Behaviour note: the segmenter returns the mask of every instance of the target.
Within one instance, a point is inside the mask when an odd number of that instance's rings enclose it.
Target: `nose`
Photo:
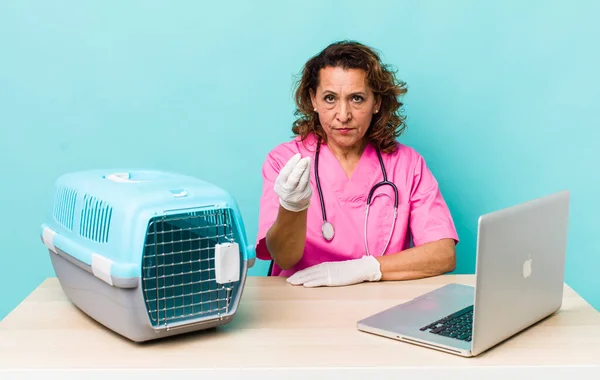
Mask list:
[[[347,121],[351,119],[351,114],[349,105],[344,101],[340,101],[338,107],[337,118],[340,123],[346,123]]]

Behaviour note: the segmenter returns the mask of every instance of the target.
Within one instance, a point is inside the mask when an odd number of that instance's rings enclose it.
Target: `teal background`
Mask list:
[[[184,1],[51,1],[0,2],[0,212],[0,318],[4,317],[46,277],[54,275],[47,251],[39,239],[40,227],[51,204],[52,182],[65,171],[107,167],[150,167],[193,175],[225,187],[238,200],[250,240],[256,237],[262,161],[271,147],[290,138],[293,118],[292,84],[304,61],[334,40],[352,38],[376,47],[410,87],[404,99],[408,128],[401,140],[423,154],[438,180],[455,219],[460,237],[457,273],[473,273],[478,215],[566,188],[572,191],[571,217],[566,274],[567,283],[599,310],[600,306],[600,244],[597,236],[600,186],[598,163],[600,84],[600,52],[598,48],[600,1],[485,1],[234,1],[212,2]],[[259,261],[249,274],[265,275],[269,263]]]

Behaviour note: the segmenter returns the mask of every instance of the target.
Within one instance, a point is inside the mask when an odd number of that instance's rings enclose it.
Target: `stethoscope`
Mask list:
[[[379,161],[383,176],[383,180],[372,186],[367,198],[365,219],[364,232],[364,242],[367,255],[370,255],[367,240],[367,224],[369,213],[369,211],[375,189],[386,185],[391,186],[394,192],[394,214],[392,222],[392,227],[385,246],[383,250],[382,255],[386,250],[389,244],[395,226],[395,222],[397,214],[398,202],[399,198],[397,188],[394,183],[387,180],[387,175],[380,151],[376,146],[375,148]],[[322,229],[322,235],[327,241],[331,241],[335,234],[335,230],[332,224],[327,221],[325,206],[319,179],[318,169],[318,165],[320,150],[321,140],[319,137],[315,154],[315,162],[314,164],[315,176],[321,207],[323,220]]]

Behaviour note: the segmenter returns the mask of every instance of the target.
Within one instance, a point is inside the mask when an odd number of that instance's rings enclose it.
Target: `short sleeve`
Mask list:
[[[296,153],[290,144],[282,144],[267,155],[262,167],[262,175],[263,181],[259,209],[258,231],[256,242],[256,252],[257,258],[264,260],[272,260],[271,256],[267,249],[265,240],[266,234],[277,218],[280,203],[279,198],[274,189],[275,182],[278,176],[280,171],[291,157]]]
[[[410,228],[412,236],[413,244],[417,246],[430,242],[446,238],[454,239],[457,244],[459,240],[451,214],[439,188],[438,183],[422,156],[417,154],[413,175],[413,183],[411,191],[411,203]]]

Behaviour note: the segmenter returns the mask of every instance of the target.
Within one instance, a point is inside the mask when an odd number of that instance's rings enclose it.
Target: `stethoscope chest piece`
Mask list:
[[[322,232],[323,236],[327,241],[331,241],[333,239],[334,235],[334,228],[332,224],[326,221],[322,224]]]

